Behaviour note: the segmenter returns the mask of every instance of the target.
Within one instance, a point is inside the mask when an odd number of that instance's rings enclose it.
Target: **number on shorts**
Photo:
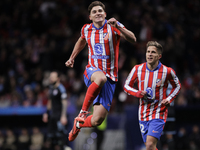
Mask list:
[[[140,129],[142,133],[145,133],[144,129],[144,125],[142,124],[140,124]]]

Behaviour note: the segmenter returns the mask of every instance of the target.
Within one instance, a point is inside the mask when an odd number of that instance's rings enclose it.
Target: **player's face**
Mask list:
[[[58,80],[58,76],[56,72],[52,72],[51,74],[50,72],[50,78],[49,76],[50,83],[54,85],[54,83],[55,85]]]
[[[153,65],[157,63],[158,63],[159,59],[161,58],[161,54],[159,54],[156,47],[154,46],[150,46],[147,48],[146,55],[146,59],[148,64]]]
[[[97,23],[102,22],[105,20],[106,14],[102,7],[100,6],[94,6],[91,11],[89,17],[89,19],[93,21],[93,23]]]

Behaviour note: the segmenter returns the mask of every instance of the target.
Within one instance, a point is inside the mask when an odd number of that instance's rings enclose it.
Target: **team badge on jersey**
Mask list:
[[[104,33],[103,36],[104,40],[108,40],[109,36],[109,33]]]
[[[53,95],[57,95],[58,94],[58,90],[56,89],[53,90]]]
[[[101,55],[103,53],[103,49],[101,44],[97,43],[94,45],[94,50],[97,55]]]
[[[161,79],[157,79],[156,82],[156,86],[159,87],[161,86],[162,80]]]

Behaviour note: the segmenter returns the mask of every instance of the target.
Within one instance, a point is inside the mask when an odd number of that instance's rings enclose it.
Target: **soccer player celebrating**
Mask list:
[[[100,125],[108,114],[112,102],[113,96],[118,78],[118,63],[119,47],[120,37],[122,37],[133,44],[136,40],[135,35],[130,31],[124,27],[124,25],[119,22],[114,18],[107,20],[106,19],[105,5],[99,1],[95,1],[90,4],[88,8],[89,14],[89,19],[93,22],[90,24],[85,24],[82,28],[81,32],[81,36],[76,43],[72,53],[69,59],[65,63],[67,67],[73,67],[75,59],[81,50],[88,44],[88,64],[86,67],[84,74],[84,82],[88,88],[86,94],[81,110],[78,116],[74,120],[74,125],[72,129],[69,134],[69,141],[72,141],[76,138],[82,127],[94,127]],[[93,102],[94,108],[93,115],[90,115],[87,117],[89,107]]]
[[[146,150],[156,150],[157,141],[159,140],[165,124],[167,117],[168,111],[168,107],[174,99],[181,89],[181,85],[177,76],[173,69],[162,64],[159,60],[162,56],[163,47],[156,41],[150,41],[147,43],[146,58],[146,62],[139,65],[134,66],[129,75],[125,83],[124,88],[125,92],[139,98],[139,120],[140,128],[143,139],[146,146]],[[173,88],[167,97],[166,92],[169,82]],[[138,90],[133,87],[135,82],[137,82]]]

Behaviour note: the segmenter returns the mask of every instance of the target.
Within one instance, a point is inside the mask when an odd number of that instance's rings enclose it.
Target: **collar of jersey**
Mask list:
[[[147,65],[147,62],[146,65],[147,70],[149,70],[151,72],[155,71],[159,69],[160,69],[161,65],[161,64],[160,60],[159,63],[157,67],[153,70],[150,70]]]
[[[95,27],[93,23],[92,25],[94,29],[95,28],[97,30],[98,30],[102,29],[107,22],[106,18],[105,21],[104,25],[99,28]]]

